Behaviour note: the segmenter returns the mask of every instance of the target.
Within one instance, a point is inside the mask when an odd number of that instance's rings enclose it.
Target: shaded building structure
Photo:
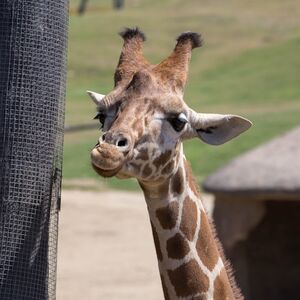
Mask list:
[[[300,126],[238,157],[205,179],[203,186],[204,190],[215,195],[215,206],[213,214],[218,235],[223,244],[226,255],[231,261],[235,272],[235,277],[247,300],[267,300],[298,299],[300,283],[300,151]]]

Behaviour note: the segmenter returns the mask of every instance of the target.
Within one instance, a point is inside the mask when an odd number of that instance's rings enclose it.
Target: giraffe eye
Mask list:
[[[103,127],[106,117],[106,115],[104,113],[100,112],[94,117],[94,119],[98,119],[101,125],[101,129]]]
[[[179,117],[176,117],[168,118],[168,121],[176,132],[178,132],[182,131],[185,126],[185,125],[187,122],[187,120],[183,118],[182,119],[179,115]]]

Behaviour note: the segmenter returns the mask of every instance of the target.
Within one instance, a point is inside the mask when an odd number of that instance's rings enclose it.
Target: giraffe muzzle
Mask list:
[[[100,175],[104,177],[111,177],[117,174],[122,168],[125,161],[126,155],[129,151],[122,151],[126,146],[124,141],[118,141],[116,145],[104,142],[101,142],[95,146],[95,147],[91,152],[91,159],[92,165],[96,172]]]
[[[99,141],[100,144],[104,143],[112,145],[117,147],[118,150],[124,153],[128,153],[130,149],[131,143],[131,137],[127,134],[123,133],[119,133],[105,132],[107,133],[103,134]]]

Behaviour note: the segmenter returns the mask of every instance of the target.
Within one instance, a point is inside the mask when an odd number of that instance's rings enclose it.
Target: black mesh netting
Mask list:
[[[60,195],[64,111],[65,77],[65,60],[67,32],[68,4],[67,0],[1,0],[0,5],[0,210],[0,300],[37,299],[55,299],[56,259],[58,215]]]

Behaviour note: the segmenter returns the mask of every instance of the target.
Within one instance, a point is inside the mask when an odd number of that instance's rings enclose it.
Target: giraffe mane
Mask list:
[[[208,219],[210,225],[211,231],[217,246],[218,250],[223,261],[225,270],[227,274],[228,279],[233,292],[234,296],[236,300],[243,300],[244,298],[242,294],[240,289],[237,284],[234,275],[234,271],[230,262],[225,256],[223,247],[217,235],[217,234],[214,222],[210,217],[206,218]],[[208,216],[207,212],[206,213]]]
[[[210,218],[208,213],[204,207],[211,230],[212,235],[216,243],[216,245],[222,260],[223,261],[225,270],[227,274],[228,279],[234,295],[235,299],[239,300],[243,300],[244,298],[242,294],[240,289],[237,284],[234,276],[234,272],[230,262],[225,256],[223,247],[218,237],[215,226],[214,221]],[[198,197],[200,196],[200,189],[194,176],[191,170],[191,168],[190,163],[186,160],[185,160],[188,179],[190,186],[194,188],[194,193],[197,193]]]

